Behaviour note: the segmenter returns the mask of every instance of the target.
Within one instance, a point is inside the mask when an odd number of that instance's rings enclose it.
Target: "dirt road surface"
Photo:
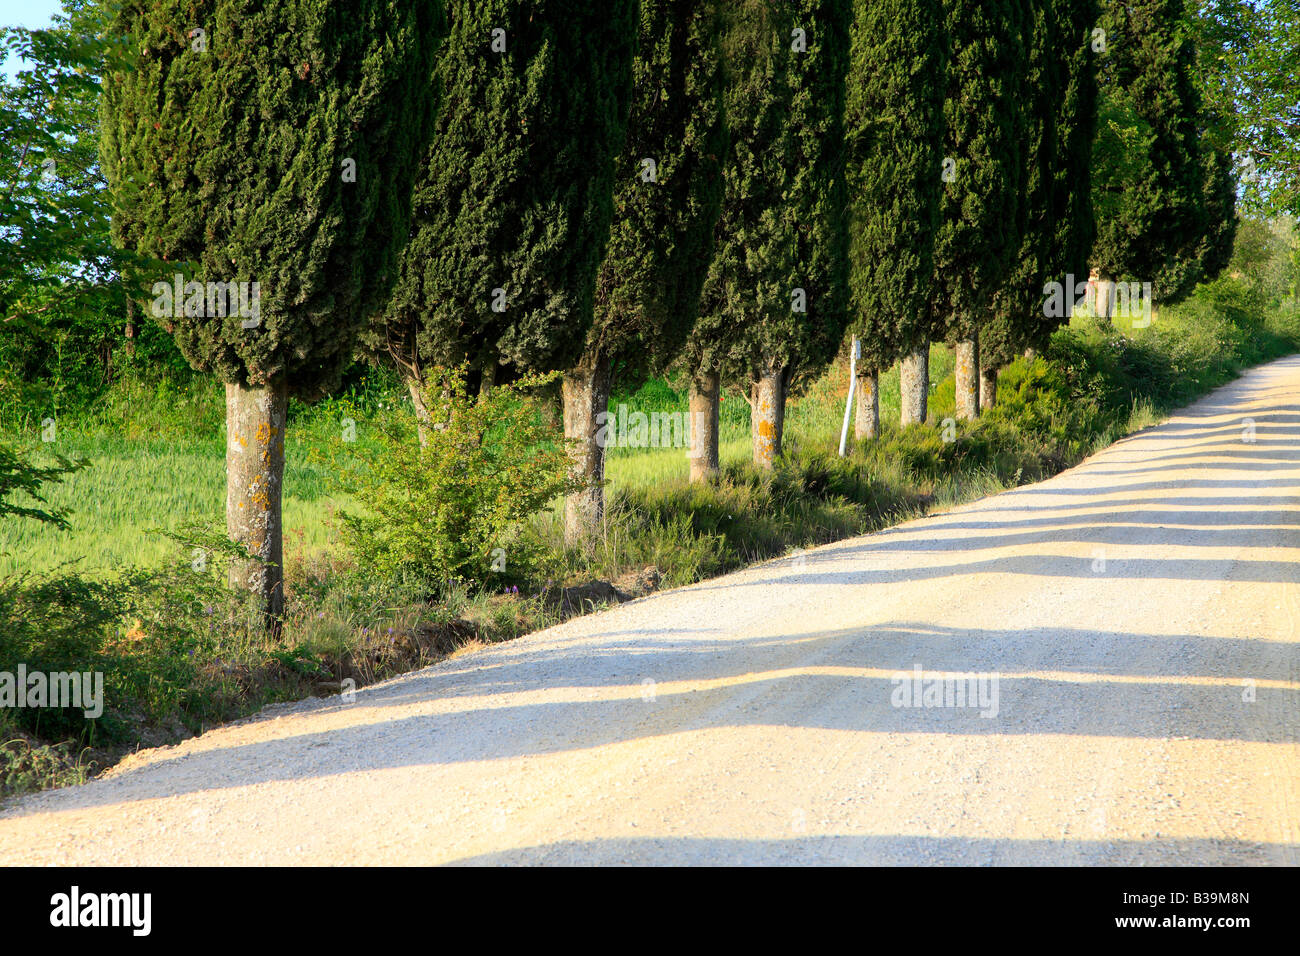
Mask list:
[[[1056,478],[896,527],[622,606],[359,691],[351,704],[332,699],[285,706],[172,747],[143,752],[92,784],[24,799],[0,815],[0,862],[107,864],[651,863],[1300,864],[1300,591],[1300,356],[1259,368],[1160,425],[1131,437]],[[936,699],[938,674],[987,677]]]

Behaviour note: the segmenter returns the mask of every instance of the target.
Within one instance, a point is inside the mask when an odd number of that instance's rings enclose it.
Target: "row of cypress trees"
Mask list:
[[[264,562],[236,572],[275,621],[282,609],[280,501],[287,397],[327,394],[357,351],[398,368],[423,423],[429,369],[469,361],[483,389],[504,376],[561,370],[565,430],[589,487],[568,501],[565,528],[573,541],[587,540],[602,519],[600,422],[615,381],[632,382],[676,364],[688,374],[696,443],[692,478],[717,470],[718,398],[727,384],[750,392],[754,463],[769,468],[780,454],[786,394],[832,359],[850,333],[863,343],[857,435],[878,433],[877,373],[903,360],[903,423],[925,421],[928,342],[945,338],[958,348],[958,409],[972,418],[991,398],[996,369],[1052,331],[1040,305],[1044,278],[1085,273],[1094,235],[1090,180],[1097,97],[1096,0],[276,0],[123,0],[115,26],[128,60],[104,79],[101,154],[115,202],[114,238],[150,258],[184,265],[195,282],[259,280],[263,295],[257,323],[195,309],[162,318],[193,365],[227,382],[228,531]],[[1135,51],[1115,76],[1137,114],[1149,106],[1134,76],[1171,70],[1166,47],[1152,40],[1150,56]],[[1150,13],[1150,23],[1181,16],[1181,0],[1135,0],[1117,9]],[[1148,118],[1150,165],[1167,173],[1168,127]],[[1178,126],[1178,157],[1195,149],[1195,131]],[[1144,260],[1117,256],[1104,263],[1118,276]]]

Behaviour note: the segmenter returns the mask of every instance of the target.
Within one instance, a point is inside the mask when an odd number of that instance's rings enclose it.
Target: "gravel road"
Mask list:
[[[1130,437],[1055,478],[916,521],[615,608],[359,691],[353,703],[321,699],[276,708],[176,746],[142,752],[91,784],[27,798],[0,814],[0,864],[399,864],[464,863],[625,864],[1300,864],[1300,651],[1297,547],[1300,543],[1300,355],[1257,369],[1158,426]]]

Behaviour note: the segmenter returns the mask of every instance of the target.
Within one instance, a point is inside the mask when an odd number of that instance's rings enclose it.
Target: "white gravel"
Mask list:
[[[352,702],[308,701],[131,758],[98,782],[25,799],[0,815],[0,862],[7,864],[692,863],[1247,864],[1300,862],[1297,546],[1300,542],[1300,355],[1256,370],[1159,426],[1126,439],[1066,474],[945,513],[636,602],[365,689]],[[997,673],[997,716],[968,707],[895,708],[896,672]],[[1254,419],[1255,442],[1242,442],[1244,418]]]

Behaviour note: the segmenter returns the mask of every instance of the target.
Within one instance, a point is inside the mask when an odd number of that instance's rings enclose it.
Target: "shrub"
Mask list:
[[[498,386],[475,400],[466,394],[464,369],[440,372],[430,383],[430,417],[422,445],[417,439],[416,416],[403,405],[376,421],[383,436],[375,447],[356,447],[357,467],[336,469],[342,487],[356,498],[364,510],[340,512],[345,541],[361,565],[379,575],[419,581],[444,592],[455,582],[481,583],[491,578],[505,585],[527,576],[540,558],[541,544],[523,527],[524,520],[581,486],[571,473],[571,462],[553,426],[523,391],[548,384],[555,376],[526,378],[510,386]]]

